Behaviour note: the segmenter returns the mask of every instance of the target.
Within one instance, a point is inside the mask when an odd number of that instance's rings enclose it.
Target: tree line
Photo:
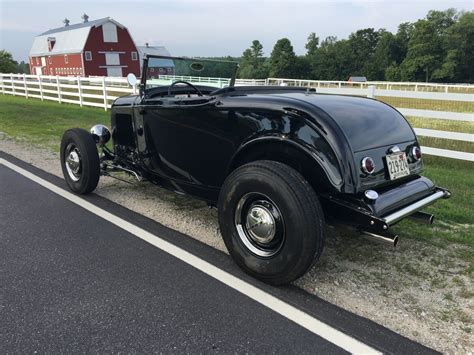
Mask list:
[[[15,61],[10,53],[4,50],[0,50],[0,73],[15,73],[28,74],[30,73],[29,64],[22,61],[19,63]]]
[[[429,11],[426,17],[413,23],[406,22],[399,25],[396,34],[383,29],[366,28],[351,33],[348,39],[338,39],[332,35],[322,40],[315,33],[311,33],[307,39],[305,55],[297,56],[289,39],[285,38],[279,39],[274,46],[269,57],[265,57],[262,44],[258,40],[254,40],[249,48],[245,50],[239,60],[240,64],[239,77],[244,78],[257,79],[270,77],[312,79],[317,80],[346,80],[351,76],[365,76],[368,80],[449,82],[474,83],[474,12],[459,12],[453,8],[443,11]]]

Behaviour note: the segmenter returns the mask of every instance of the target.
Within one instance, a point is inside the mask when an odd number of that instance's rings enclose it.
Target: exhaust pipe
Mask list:
[[[381,235],[366,231],[361,231],[362,236],[366,237],[368,239],[381,243],[390,245],[394,247],[395,248],[398,244],[399,239],[398,235],[393,234],[389,232],[386,232],[385,235]]]
[[[413,214],[408,216],[408,218],[416,222],[417,222],[430,225],[433,223],[434,219],[434,215],[418,211]]]

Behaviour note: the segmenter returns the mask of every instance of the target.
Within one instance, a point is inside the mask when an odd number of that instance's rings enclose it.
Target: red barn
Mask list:
[[[122,77],[131,72],[140,77],[140,66],[138,50],[127,28],[109,17],[88,22],[88,17],[83,15],[84,23],[70,25],[68,20],[64,20],[65,26],[47,31],[35,37],[29,56],[31,72],[33,74],[70,76],[113,76]]]

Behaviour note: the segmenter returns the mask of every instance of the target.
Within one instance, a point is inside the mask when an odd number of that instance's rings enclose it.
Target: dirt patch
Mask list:
[[[327,241],[325,250],[319,262],[303,277],[294,283],[299,287],[345,309],[370,319],[414,340],[440,351],[451,353],[472,351],[474,344],[472,332],[474,308],[473,300],[474,294],[471,274],[466,273],[467,263],[460,255],[470,252],[466,246],[451,243],[441,248],[428,243],[406,238],[401,240],[399,248],[395,250],[367,241],[352,233],[338,230],[329,227],[327,231]],[[222,251],[227,252],[219,234],[216,210],[208,208],[205,203],[175,194],[147,183],[130,185],[110,178],[102,178],[96,193],[156,221],[186,234]],[[0,149],[55,175],[62,177],[58,154],[39,148],[35,148],[15,141],[0,133]],[[455,228],[464,228],[460,225]]]

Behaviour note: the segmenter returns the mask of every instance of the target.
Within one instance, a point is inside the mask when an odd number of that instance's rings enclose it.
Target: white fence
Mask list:
[[[104,108],[106,111],[117,97],[129,94],[136,93],[136,88],[130,88],[125,78],[102,77],[77,77],[43,76],[16,74],[0,74],[0,87],[2,94],[7,94],[61,102]],[[354,83],[331,81],[317,81],[270,78],[268,79],[237,79],[236,85],[280,85],[299,86],[316,88],[316,92],[323,93],[366,96],[371,97],[376,96],[443,101],[454,103],[474,103],[474,94],[465,92],[451,92],[446,89],[429,91],[426,87],[420,91],[421,84],[411,84],[411,89],[405,83],[380,83],[372,86],[365,83]],[[439,119],[463,122],[461,126],[474,124],[474,113],[431,110],[396,107],[403,115],[433,120]],[[415,127],[415,132],[420,136],[437,138],[474,143],[474,134],[466,132],[453,132]],[[464,160],[474,161],[474,153],[443,149],[432,147],[422,147],[423,151],[427,154]],[[200,78],[196,80],[203,84],[221,82],[226,79],[212,78]],[[467,85],[449,85],[458,89],[467,90],[474,87]],[[398,85],[396,90],[386,89],[394,86]],[[162,78],[173,81],[178,78]],[[398,89],[405,84],[405,90]],[[179,80],[189,79],[184,77]],[[418,90],[415,85],[420,85]]]
[[[328,87],[333,87],[342,88],[346,87],[362,89],[370,86],[374,86],[378,89],[411,91],[455,93],[474,93],[474,84],[449,84],[433,83],[411,82],[398,82],[376,81],[359,82],[339,81],[315,80],[293,79],[273,78],[269,78],[265,80],[267,85],[278,85],[285,84],[291,86],[297,86],[321,88]]]

